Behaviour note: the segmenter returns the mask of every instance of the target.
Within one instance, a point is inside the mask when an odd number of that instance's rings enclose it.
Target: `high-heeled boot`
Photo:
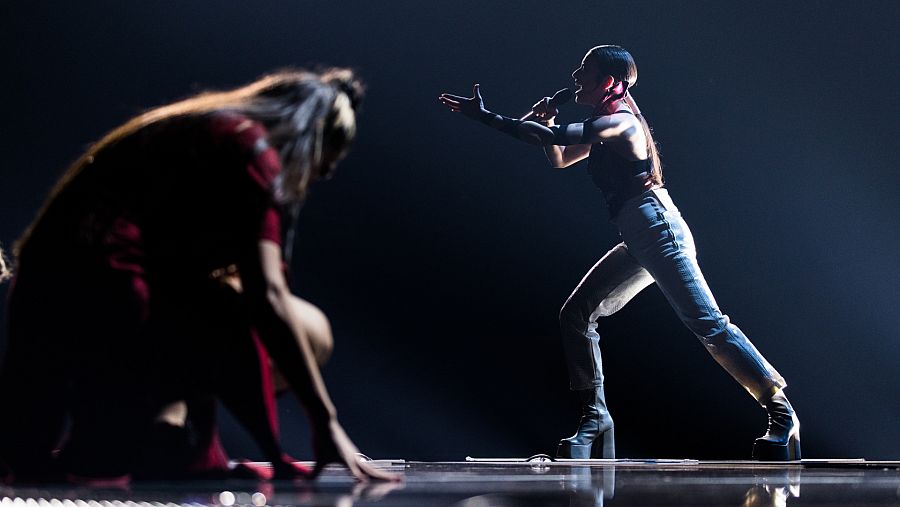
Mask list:
[[[593,388],[576,391],[581,402],[582,414],[577,432],[573,436],[560,441],[557,450],[557,458],[571,458],[575,459],[604,458],[610,459],[615,458],[614,425],[606,405],[603,385]]]
[[[755,441],[752,455],[754,459],[762,461],[777,461],[800,460],[801,456],[799,431],[800,427],[797,415],[783,392],[780,390],[769,399],[762,402],[768,413],[768,428],[766,434]]]

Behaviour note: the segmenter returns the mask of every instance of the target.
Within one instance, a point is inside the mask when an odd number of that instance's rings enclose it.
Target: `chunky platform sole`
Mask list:
[[[615,459],[615,451],[614,428],[610,428],[601,434],[592,443],[586,444],[574,444],[568,439],[564,439],[559,442],[556,457],[566,459]]]
[[[773,442],[759,439],[754,444],[752,455],[753,459],[761,461],[792,461],[801,459],[801,451],[799,435],[795,434],[790,437],[787,442],[783,443]]]

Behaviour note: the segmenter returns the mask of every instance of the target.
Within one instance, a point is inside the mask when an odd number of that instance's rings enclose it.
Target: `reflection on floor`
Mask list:
[[[740,461],[651,460],[569,460],[551,461],[540,456],[530,460],[469,458],[464,462],[409,462],[402,460],[373,461],[376,466],[403,473],[405,480],[401,483],[356,484],[340,468],[328,469],[316,483],[228,481],[224,482],[139,482],[125,489],[89,489],[70,486],[0,486],[0,507],[252,507],[302,505],[349,507],[354,505],[487,507],[552,506],[704,505],[741,506],[900,506],[900,461],[822,460],[768,464]]]

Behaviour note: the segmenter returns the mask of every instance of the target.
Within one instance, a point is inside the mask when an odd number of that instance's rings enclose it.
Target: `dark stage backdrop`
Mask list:
[[[803,421],[804,456],[900,459],[900,312],[896,311],[900,284],[898,85],[900,81],[900,4],[893,0],[860,2],[542,2],[452,2],[22,1],[0,6],[0,54],[4,63],[0,242],[8,248],[32,217],[54,179],[89,143],[136,112],[209,87],[231,87],[283,66],[329,64],[356,67],[370,84],[358,143],[333,180],[316,186],[302,214],[295,266],[296,290],[331,315],[337,350],[324,372],[342,421],[361,449],[371,457],[456,460],[471,456],[521,456],[553,451],[557,439],[572,433],[579,413],[568,385],[555,323],[558,308],[586,270],[618,240],[583,166],[549,170],[541,151],[447,112],[436,99],[443,90],[466,95],[480,81],[487,106],[509,115],[523,114],[536,99],[572,83],[569,75],[592,45],[617,42],[635,54],[641,74],[634,94],[657,134],[671,193],[694,230],[704,270],[721,306],[790,382],[789,394]],[[618,456],[742,459],[765,427],[765,413],[710,357],[679,321],[653,286],[601,326],[609,403],[617,421]],[[309,457],[306,422],[295,401],[284,400],[281,415],[288,447],[300,457]],[[241,430],[226,420],[227,445],[237,454],[258,454]],[[562,119],[577,120],[587,113],[572,104],[563,108]]]

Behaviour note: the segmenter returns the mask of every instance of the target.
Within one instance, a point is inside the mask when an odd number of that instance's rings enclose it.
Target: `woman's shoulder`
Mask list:
[[[228,111],[222,111],[209,115],[208,124],[210,132],[217,143],[228,145],[230,149],[236,149],[240,155],[240,159],[244,160],[242,167],[258,185],[268,191],[281,171],[280,159],[277,153],[269,143],[268,133],[262,124],[240,113]]]
[[[268,134],[265,128],[258,122],[240,113],[229,111],[222,111],[209,114],[205,122],[208,129],[214,140],[225,143],[232,144],[249,152],[258,153],[268,148]]]
[[[613,142],[616,140],[623,140],[630,139],[635,131],[641,130],[641,122],[631,111],[625,110],[621,110],[610,113],[595,114],[583,121],[585,131],[592,132],[603,132],[604,142]]]
[[[128,140],[134,140],[141,146],[150,146],[154,149],[159,149],[161,145],[170,146],[193,145],[195,149],[203,150],[202,146],[208,146],[215,150],[225,149],[252,153],[267,140],[268,134],[261,124],[242,114],[230,111],[218,111],[207,113],[196,113],[173,116],[156,121],[144,126],[117,144],[128,144]]]
[[[610,113],[606,113],[606,112],[595,114],[584,120],[587,123],[599,121],[612,122],[637,122],[639,121],[633,112],[627,109],[623,109]]]

